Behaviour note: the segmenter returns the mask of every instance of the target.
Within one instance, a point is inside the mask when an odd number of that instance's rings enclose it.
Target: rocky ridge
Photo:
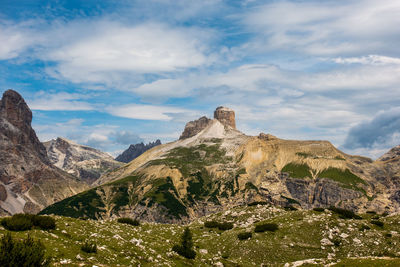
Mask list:
[[[22,212],[35,213],[55,202],[80,192],[88,188],[85,184],[81,182],[74,177],[53,166],[47,156],[46,149],[38,139],[35,132],[31,127],[32,113],[22,97],[16,92],[12,90],[7,90],[0,101],[0,215],[20,213]]]
[[[90,147],[77,144],[70,140],[59,137],[57,139],[51,140],[43,143],[46,148],[48,157],[49,157],[51,163],[57,167],[79,178],[88,184],[92,183],[100,177],[105,172],[122,166],[122,163],[115,161],[111,155],[96,149]]]
[[[146,151],[156,146],[161,145],[161,141],[158,139],[154,142],[150,142],[147,144],[141,143],[133,145],[133,144],[121,154],[115,158],[115,160],[120,162],[127,163],[138,157]]]
[[[195,135],[153,148],[123,167],[102,176],[96,183],[98,187],[87,192],[55,204],[43,212],[79,217],[105,218],[123,216],[135,217],[148,221],[176,223],[188,222],[205,215],[252,203],[267,203],[280,206],[292,206],[305,209],[334,206],[361,212],[372,210],[378,212],[400,212],[400,202],[396,197],[397,180],[386,169],[386,163],[374,162],[368,158],[348,155],[337,149],[328,141],[301,141],[280,139],[272,135],[263,133],[258,136],[248,136],[232,127],[232,115],[224,116],[225,120],[215,119],[209,121],[203,129],[199,126]],[[95,200],[103,204],[95,206],[89,206]]]

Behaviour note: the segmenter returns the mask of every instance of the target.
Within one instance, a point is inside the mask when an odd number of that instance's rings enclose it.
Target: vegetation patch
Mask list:
[[[309,166],[306,164],[289,163],[282,168],[281,172],[285,172],[288,173],[291,178],[301,178],[312,177]]]
[[[333,206],[328,209],[335,213],[339,215],[339,218],[346,219],[362,219],[362,217],[361,217],[353,212],[353,211],[340,208],[334,207]]]
[[[371,224],[377,225],[379,227],[383,228],[384,224],[382,221],[376,220],[371,220]]]
[[[32,238],[28,235],[28,237],[22,240],[17,240],[12,237],[10,233],[7,233],[1,238],[0,243],[0,266],[5,267],[27,266],[44,267],[50,265],[50,258],[45,256],[45,247],[39,240],[37,241]]]
[[[345,158],[344,158],[340,156],[335,156],[334,159],[336,160],[340,160],[345,161]]]
[[[367,183],[363,180],[357,176],[352,173],[348,168],[344,171],[337,168],[336,168],[331,167],[321,172],[318,176],[321,178],[327,178],[335,181],[341,183],[345,187],[353,190],[360,191],[366,195],[366,194],[365,190],[357,186],[360,184],[367,185]]]
[[[139,226],[140,224],[140,222],[138,220],[130,218],[118,218],[117,222],[118,221],[120,223],[128,224],[134,226]]]
[[[312,209],[315,211],[318,212],[324,212],[325,210],[326,209],[319,207],[317,207]]]
[[[242,232],[237,235],[237,236],[239,240],[246,240],[251,238],[252,237],[252,233],[250,232]]]
[[[178,218],[182,216],[188,216],[185,206],[179,201],[177,196],[177,192],[170,177],[165,178],[161,178],[154,181],[152,189],[146,193],[143,199],[149,198],[150,200],[149,207],[154,203],[157,203],[165,207],[170,215]]]
[[[231,222],[224,222],[210,221],[206,221],[204,224],[205,227],[208,228],[217,228],[222,231],[229,230],[233,228],[233,223]]]
[[[81,250],[84,252],[89,253],[97,253],[97,244],[94,242],[89,241],[85,241],[81,246]]]
[[[179,245],[174,245],[172,249],[174,251],[180,255],[188,259],[193,259],[196,257],[196,253],[193,249],[193,245],[192,234],[189,228],[187,227],[186,227],[181,237],[181,244]]]
[[[312,157],[314,157],[312,154],[304,152],[296,152],[295,154],[298,156],[305,158]]]
[[[254,190],[258,192],[259,192],[259,189],[251,182],[247,182],[245,185],[245,190]]]
[[[274,232],[278,230],[278,225],[275,223],[260,223],[255,226],[254,232],[258,233],[267,231]]]
[[[55,229],[56,226],[55,221],[52,217],[28,214],[16,214],[11,217],[5,218],[1,221],[1,225],[6,229],[12,231],[23,231],[30,230],[34,227],[44,230],[50,230]]]
[[[85,217],[93,219],[96,219],[102,215],[99,215],[105,211],[105,206],[101,198],[97,193],[95,188],[88,190],[53,204],[41,211],[39,214],[48,214],[61,215],[76,218]]]

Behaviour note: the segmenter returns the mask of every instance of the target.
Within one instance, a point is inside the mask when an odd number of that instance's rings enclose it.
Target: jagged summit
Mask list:
[[[74,177],[51,165],[44,146],[39,140],[35,132],[31,126],[32,117],[32,113],[28,106],[20,94],[12,90],[7,90],[0,101],[0,210],[0,214],[12,214],[22,212],[34,213],[46,206],[77,193],[87,188],[84,184],[79,181]]]
[[[147,144],[142,143],[134,144],[136,145],[131,144],[128,149],[127,149],[114,160],[116,160],[120,162],[128,163],[142,154],[146,151],[156,146],[161,145],[161,141],[158,139],[154,142],[150,142]]]
[[[114,160],[112,156],[107,153],[101,151],[94,148],[78,144],[72,141],[62,137],[57,138],[44,143],[49,158],[52,164],[79,178],[86,183],[91,184],[101,176],[101,174],[107,171],[121,166],[122,164]]]
[[[180,140],[184,139],[189,138],[196,135],[213,123],[213,120],[203,116],[197,120],[191,121],[187,123],[182,134],[181,133]],[[214,112],[214,121],[216,120],[220,122],[224,127],[229,127],[236,130],[235,113],[233,110],[226,107],[219,106]]]

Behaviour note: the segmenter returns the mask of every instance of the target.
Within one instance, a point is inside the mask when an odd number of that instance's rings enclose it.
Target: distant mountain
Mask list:
[[[103,175],[96,182],[97,187],[47,207],[43,212],[77,217],[108,218],[115,216],[123,216],[136,217],[142,220],[166,223],[188,222],[205,215],[253,203],[266,203],[279,206],[292,206],[304,209],[335,206],[359,212],[373,211],[378,212],[400,212],[399,186],[395,184],[398,179],[394,173],[389,171],[387,163],[359,156],[352,156],[344,153],[337,149],[328,141],[310,141],[284,140],[269,134],[261,134],[257,136],[248,136],[237,130],[234,111],[220,106],[214,114],[214,119],[201,118],[187,124],[179,140],[155,147],[122,167]],[[395,160],[397,152],[392,152],[388,159]],[[397,161],[391,169],[400,166]]]
[[[47,155],[45,147],[38,139],[35,132],[31,127],[32,113],[22,97],[16,92],[12,90],[7,90],[0,101],[0,215],[12,214],[24,212],[29,213],[36,213],[46,206],[87,189],[88,186],[73,176],[68,174],[52,165]]]
[[[120,162],[128,163],[142,154],[148,150],[156,146],[161,145],[161,142],[158,138],[155,142],[151,142],[147,144],[141,143],[133,145],[133,144],[129,146],[130,147],[115,159]]]
[[[89,184],[93,183],[96,180],[105,172],[122,166],[123,164],[114,160],[112,156],[104,152],[90,147],[77,144],[65,138],[58,137],[57,139],[42,143],[45,145],[50,162],[54,165],[79,178],[83,181]]]

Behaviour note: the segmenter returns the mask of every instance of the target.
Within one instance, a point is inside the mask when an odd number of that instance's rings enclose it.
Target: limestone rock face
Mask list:
[[[231,109],[225,107],[219,106],[214,112],[214,118],[221,122],[224,126],[228,126],[234,128],[232,129],[236,129],[235,116],[235,112]]]
[[[188,122],[186,125],[184,130],[179,139],[185,139],[194,136],[200,132],[208,126],[212,121],[212,120],[204,116],[197,120]]]
[[[88,184],[90,184],[97,180],[104,172],[120,167],[122,164],[114,160],[111,155],[90,147],[77,144],[70,140],[59,137],[57,139],[42,143],[46,146],[48,156],[52,164],[61,169],[79,178]]]
[[[86,189],[85,185],[74,177],[51,165],[44,146],[38,139],[34,131],[31,126],[32,117],[32,113],[22,97],[16,92],[12,90],[7,90],[0,101],[0,214],[4,215],[22,212],[30,212],[34,213],[47,206],[55,202]]]
[[[156,146],[161,145],[161,142],[158,138],[155,142],[151,142],[147,144],[140,143],[138,144],[133,145],[133,144],[129,146],[129,148],[122,153],[122,154],[117,157],[116,156],[116,161],[127,163],[131,161],[139,156],[148,150]]]

